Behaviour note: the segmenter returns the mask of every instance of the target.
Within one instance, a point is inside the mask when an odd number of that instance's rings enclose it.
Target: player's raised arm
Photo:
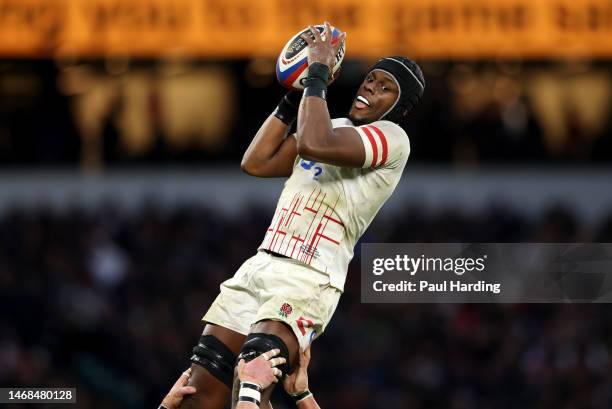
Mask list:
[[[295,120],[302,92],[290,91],[283,98],[275,110],[266,120],[259,129],[245,153],[241,163],[241,169],[249,175],[261,177],[282,177],[291,175],[297,151],[295,138],[288,135],[291,125]]]
[[[333,129],[326,101],[327,86],[331,79],[330,69],[334,64],[338,48],[345,38],[345,33],[341,34],[335,46],[333,45],[330,24],[326,21],[324,34],[325,38],[315,29],[311,27],[313,37],[306,35],[302,36],[308,43],[310,49],[309,56],[309,72],[305,90],[298,117],[297,134],[297,151],[302,158],[347,167],[361,167],[365,159],[365,151],[359,135],[354,129],[346,127]]]

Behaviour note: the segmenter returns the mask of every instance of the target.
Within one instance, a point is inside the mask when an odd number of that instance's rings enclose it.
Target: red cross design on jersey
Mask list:
[[[308,319],[307,319],[302,316],[300,316],[296,321],[299,329],[302,335],[305,336],[306,334],[306,328],[310,328],[314,326],[314,322]]]
[[[339,220],[332,216],[341,197],[337,197],[333,206],[324,205],[323,200],[327,194],[323,193],[322,199],[318,200],[319,196],[322,192],[320,189],[315,197],[313,197],[314,189],[306,203],[304,210],[314,213],[307,231],[304,243],[301,249],[301,254],[297,259],[309,265],[317,253],[317,246],[322,238],[336,245],[340,245],[339,241],[325,234],[325,230],[329,222],[334,223],[344,228],[344,224]],[[311,229],[316,218],[320,217],[313,235]],[[310,205],[311,198],[313,199]],[[314,206],[318,204],[316,208]]]
[[[302,201],[303,196],[297,193],[293,196],[289,208],[283,207],[279,215],[275,229],[272,225],[268,228],[267,232],[272,234],[268,246],[268,250],[284,253],[283,251],[279,251],[282,244],[286,238],[287,232],[282,230],[281,227],[285,228],[289,225],[295,216],[301,216],[301,214],[296,210]],[[283,237],[279,242],[278,237],[281,236]]]
[[[326,194],[319,188],[314,187],[307,197],[300,193],[295,193],[289,204],[280,208],[275,215],[271,224],[267,230],[264,247],[270,250],[298,260],[306,264],[311,264],[312,260],[317,257],[319,252],[317,248],[321,239],[338,246],[343,236],[342,232],[331,235],[325,230],[331,226],[336,225],[344,229],[344,224],[336,217],[335,210],[340,200],[339,195],[331,206],[325,203]],[[300,221],[304,217],[308,217],[309,221],[305,232],[296,229],[291,223]]]

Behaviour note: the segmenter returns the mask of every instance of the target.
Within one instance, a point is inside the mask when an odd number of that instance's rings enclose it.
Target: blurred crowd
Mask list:
[[[133,212],[108,204],[93,210],[67,209],[63,211],[14,209],[0,215],[0,385],[77,387],[78,408],[155,408],[179,373],[189,365],[190,352],[202,329],[200,318],[215,297],[220,282],[231,275],[246,258],[253,254],[266,228],[273,209],[247,209],[238,217],[199,207],[164,210],[148,204]],[[347,288],[327,332],[314,343],[310,385],[323,408],[382,409],[509,409],[514,408],[557,409],[612,408],[612,313],[608,305],[492,305],[430,304],[418,305],[360,304],[358,254],[350,269]],[[407,203],[401,215],[384,214],[372,225],[363,240],[367,242],[526,241],[561,242],[612,241],[612,216],[593,225],[583,224],[570,210],[556,206],[536,217],[525,217],[520,211],[493,205],[486,211],[470,214],[454,208],[433,214],[420,206]],[[291,408],[293,404],[278,392],[276,408]]]
[[[33,61],[4,61],[0,66],[0,166],[49,166],[94,167],[173,164],[188,165],[238,161],[262,121],[271,113],[285,91],[274,80],[274,61],[263,59],[213,62],[191,61]],[[562,164],[609,163],[612,158],[612,81],[609,62],[525,63],[519,61],[457,62],[421,62],[428,85],[423,100],[413,113],[407,130],[412,140],[412,161],[450,165],[476,165],[480,163],[511,163]],[[346,60],[340,77],[330,88],[328,103],[332,117],[345,116],[371,61]]]

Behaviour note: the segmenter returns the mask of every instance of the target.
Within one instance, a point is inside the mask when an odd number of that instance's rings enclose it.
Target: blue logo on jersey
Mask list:
[[[314,339],[315,338],[317,334],[315,330],[313,330],[310,335],[308,343],[311,344]]]
[[[308,171],[313,170],[314,172],[313,178],[314,180],[318,180],[323,171],[322,167],[318,166],[314,166],[318,163],[314,161],[309,161],[301,160],[300,165],[303,168]]]

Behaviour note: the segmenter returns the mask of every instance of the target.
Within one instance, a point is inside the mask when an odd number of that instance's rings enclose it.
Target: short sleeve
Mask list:
[[[377,121],[370,124],[355,127],[359,134],[363,143],[365,150],[365,160],[362,168],[393,168],[405,164],[410,153],[410,145],[408,136],[403,129],[396,124],[388,121]]]

